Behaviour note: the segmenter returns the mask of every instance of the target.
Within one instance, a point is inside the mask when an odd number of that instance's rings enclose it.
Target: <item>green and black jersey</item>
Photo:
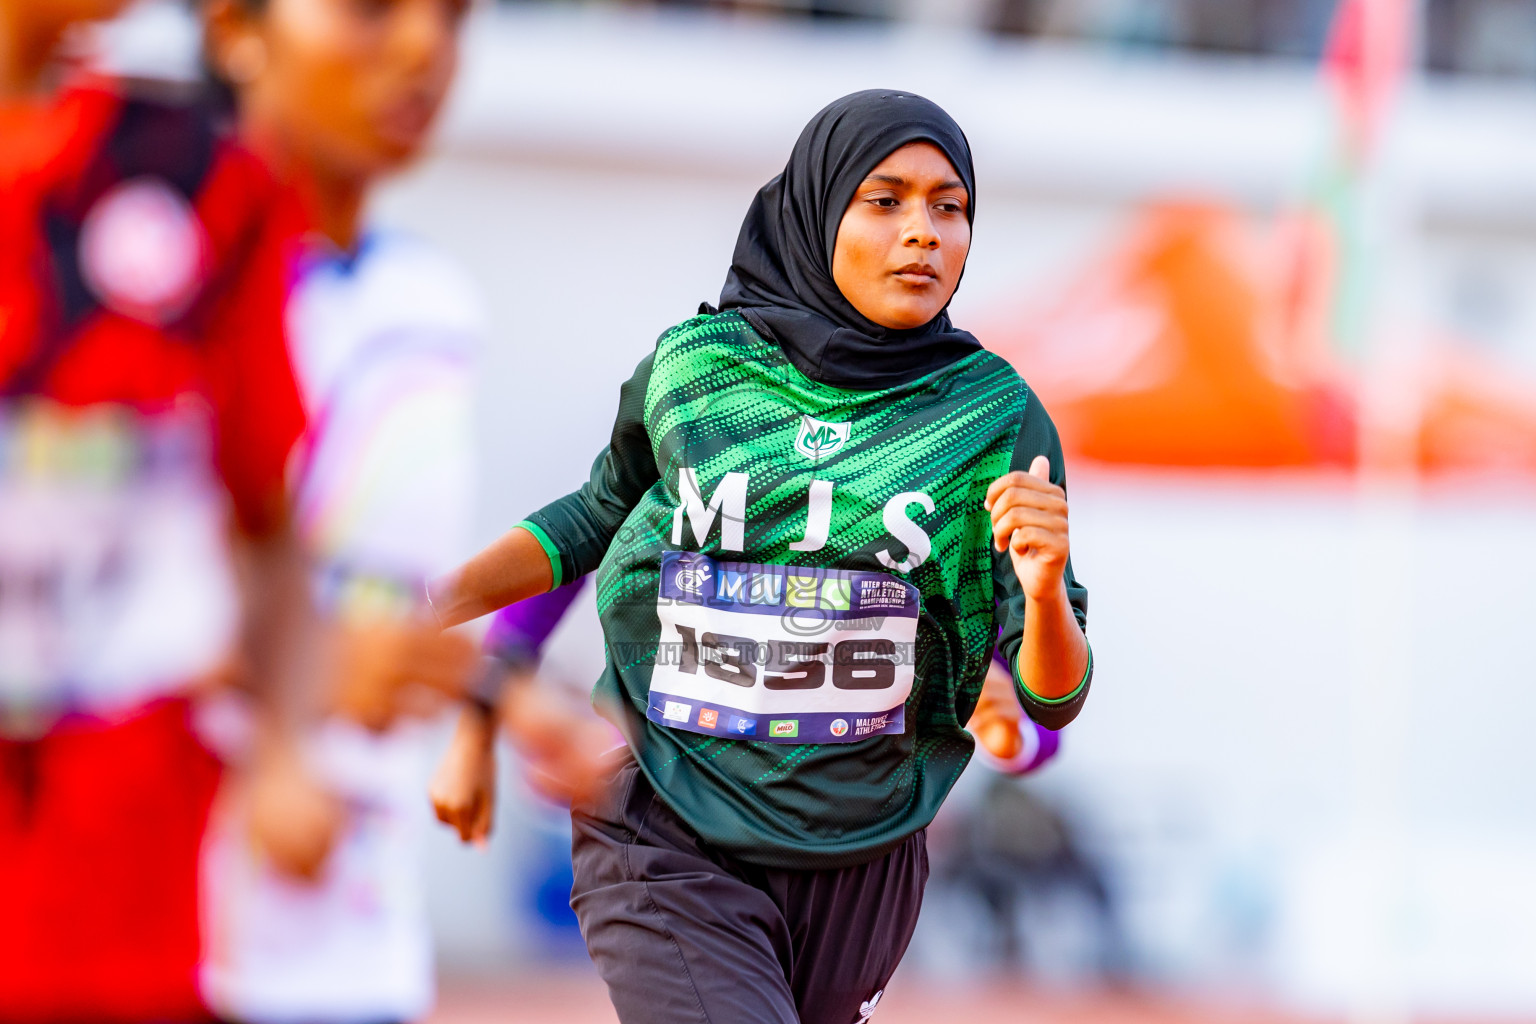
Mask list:
[[[1065,484],[1059,440],[1048,416],[1009,363],[982,350],[907,384],[876,391],[843,390],[808,379],[736,312],[695,317],[666,333],[622,390],[618,420],[587,484],[524,521],[547,549],[558,582],[595,570],[608,662],[595,694],[599,707],[615,717],[654,788],[701,837],[749,862],[796,868],[834,867],[872,859],[930,821],[971,755],[974,743],[962,727],[974,708],[995,642],[1015,665],[1026,605],[1007,555],[994,552],[984,498],[991,481],[1046,454],[1055,483]],[[1086,696],[1087,678],[1074,695],[1049,703],[1018,687],[1030,716],[1054,729],[1073,719]],[[1080,624],[1086,622],[1086,593],[1067,567],[1066,584]]]

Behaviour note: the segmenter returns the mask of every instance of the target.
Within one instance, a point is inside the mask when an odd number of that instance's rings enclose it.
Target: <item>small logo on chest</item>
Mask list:
[[[818,420],[807,415],[803,415],[795,442],[795,450],[808,459],[817,460],[824,459],[834,454],[844,446],[851,434],[851,423],[832,423]]]

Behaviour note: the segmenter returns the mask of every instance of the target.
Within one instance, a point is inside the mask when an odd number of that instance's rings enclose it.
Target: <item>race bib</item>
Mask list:
[[[16,722],[46,721],[68,709],[107,713],[171,692],[217,663],[234,641],[238,608],[228,565],[226,513],[211,473],[207,420],[196,413],[145,416],[114,406],[91,406],[74,411],[38,400],[0,405],[0,733],[21,728]]]
[[[851,742],[904,731],[904,705],[912,689],[919,594],[911,584],[884,573],[717,561],[700,553],[664,552],[657,610],[662,630],[649,690],[648,719],[661,725],[709,735],[783,743],[815,744]]]

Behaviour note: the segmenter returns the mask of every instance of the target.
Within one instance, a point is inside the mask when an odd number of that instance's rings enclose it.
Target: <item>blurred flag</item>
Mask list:
[[[1410,47],[1411,13],[1408,0],[1340,0],[1323,54],[1323,70],[1337,91],[1346,135],[1346,151],[1351,160],[1363,160],[1378,137],[1382,120],[1404,79]]]
[[[1411,41],[1410,0],[1340,0],[1323,54],[1322,70],[1336,97],[1335,116],[1337,139],[1313,192],[1324,243],[1297,254],[1299,272],[1317,276],[1330,296],[1326,344],[1357,358],[1365,346],[1373,263],[1366,234],[1363,190],[1373,187],[1371,175],[1381,170],[1373,163],[1391,107],[1404,82]],[[1324,266],[1305,266],[1308,258],[1325,260]]]

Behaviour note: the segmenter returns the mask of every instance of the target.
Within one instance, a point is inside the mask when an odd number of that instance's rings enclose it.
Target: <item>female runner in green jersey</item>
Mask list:
[[[864,91],[832,103],[805,128],[784,171],[759,192],[743,225],[720,304],[664,333],[622,390],[612,437],[583,488],[535,513],[429,593],[444,625],[462,622],[594,570],[608,659],[594,697],[628,740],[628,755],[598,796],[573,807],[574,910],[623,1022],[854,1023],[871,1014],[912,933],[928,871],[922,834],[974,749],[965,730],[995,644],[1005,651],[1027,713],[1051,729],[1072,720],[1085,700],[1093,661],[1085,638],[1086,592],[1072,577],[1061,448],[1049,416],[1013,368],[952,325],[945,311],[966,266],[976,195],[969,146],[957,124],[930,100],[897,91]]]

